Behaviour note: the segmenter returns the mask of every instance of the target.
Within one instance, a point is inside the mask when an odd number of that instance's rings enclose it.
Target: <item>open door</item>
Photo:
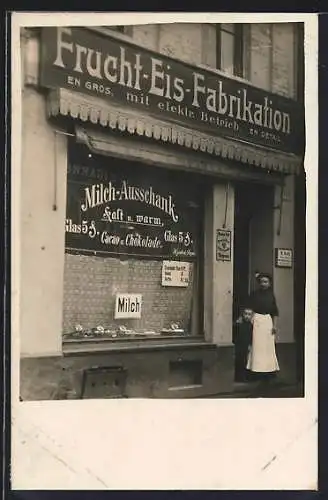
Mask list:
[[[234,298],[233,302],[234,306],[233,314],[234,318],[238,317],[241,308],[250,291],[254,288],[255,284],[254,277],[256,271],[267,272],[272,273],[273,267],[273,254],[274,190],[273,186],[268,186],[256,184],[238,183],[235,187],[235,209],[234,232]]]
[[[250,233],[251,209],[249,192],[249,186],[244,183],[235,185],[235,204],[234,227],[234,255],[233,298],[233,314],[234,320],[239,316],[241,307],[249,292],[249,274],[250,257],[249,253],[250,249]]]

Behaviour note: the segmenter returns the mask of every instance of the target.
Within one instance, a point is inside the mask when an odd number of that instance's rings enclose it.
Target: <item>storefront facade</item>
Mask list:
[[[231,390],[234,376],[232,326],[246,293],[253,288],[256,270],[272,273],[280,312],[278,352],[284,377],[296,377],[291,360],[295,354],[294,313],[294,250],[295,180],[301,171],[304,146],[304,110],[295,93],[296,29],[291,25],[250,25],[242,36],[249,41],[243,57],[250,61],[248,80],[215,70],[214,52],[217,48],[212,25],[133,26],[125,36],[108,29],[82,28],[47,28],[22,32],[24,75],[22,98],[21,290],[21,398],[28,399],[107,397],[199,397]],[[272,58],[260,50],[264,37],[274,33]],[[225,39],[221,32],[221,59]],[[267,74],[269,90],[261,80]],[[273,62],[267,73],[265,61]]]

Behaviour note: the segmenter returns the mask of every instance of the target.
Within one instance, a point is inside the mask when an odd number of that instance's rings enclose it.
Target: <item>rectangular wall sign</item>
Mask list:
[[[275,251],[275,263],[276,267],[292,268],[293,262],[293,251],[292,249],[284,248],[276,248]]]
[[[217,230],[216,245],[216,260],[219,261],[231,261],[231,230],[219,229]]]

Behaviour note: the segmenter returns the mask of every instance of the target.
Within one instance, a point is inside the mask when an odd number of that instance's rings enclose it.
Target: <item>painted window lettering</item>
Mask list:
[[[153,248],[155,249],[162,248],[162,245],[160,240],[157,236],[154,238],[147,236],[144,237],[137,233],[135,234],[130,233],[126,236],[125,240],[125,244],[129,247],[146,248]]]
[[[190,233],[188,231],[185,235],[184,240],[184,244],[185,246],[189,246],[192,242],[190,237]]]
[[[77,224],[73,223],[72,219],[66,219],[65,226],[65,230],[67,233],[71,233],[80,234],[82,230],[80,224]]]
[[[165,230],[164,235],[164,240],[167,242],[173,243],[177,243],[178,241],[178,236],[174,234],[169,230]]]
[[[136,215],[136,221],[134,221],[138,224],[153,225],[157,226],[161,226],[163,225],[162,220],[158,217],[149,216],[145,215]]]
[[[124,213],[122,209],[120,208],[115,209],[117,210],[110,210],[112,209],[108,206],[107,206],[104,211],[102,218],[102,220],[110,222],[122,222],[124,219]]]
[[[90,238],[94,238],[96,236],[97,232],[96,228],[95,221],[91,221],[89,228],[89,230],[88,234]]]
[[[153,254],[158,256],[171,255],[178,250],[182,252],[178,256],[194,257],[196,253],[194,246],[193,231],[194,224],[187,215],[184,195],[176,192],[171,192],[169,187],[156,182],[144,184],[145,180],[132,175],[126,179],[124,172],[118,173],[114,171],[105,178],[102,174],[102,164],[95,164],[87,167],[71,162],[70,171],[80,178],[72,180],[74,191],[69,210],[70,216],[66,221],[66,242],[67,248],[82,249],[86,251],[101,252],[105,254],[119,253],[129,255],[145,255],[149,256]],[[99,177],[98,183],[92,179],[88,182],[85,178],[86,174]],[[182,229],[190,227],[191,232]],[[175,206],[179,201],[179,209]]]
[[[176,210],[175,203],[171,195],[165,196],[155,191],[151,185],[148,189],[131,185],[125,180],[123,180],[121,186],[117,189],[110,181],[106,186],[102,183],[90,185],[84,188],[84,198],[81,204],[81,210],[84,212],[91,208],[95,208],[104,204],[116,201],[138,201],[157,208],[170,216],[174,222],[179,222],[179,216]]]
[[[84,220],[82,221],[81,230],[82,234],[87,234],[88,232],[88,221]]]
[[[103,231],[101,235],[101,243],[111,246],[118,246],[120,243],[120,237],[117,235],[110,234],[106,231]]]

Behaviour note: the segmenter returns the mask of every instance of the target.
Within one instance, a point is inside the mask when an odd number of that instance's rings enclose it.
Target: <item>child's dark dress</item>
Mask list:
[[[253,326],[251,322],[245,321],[240,322],[242,323],[236,324],[235,328],[234,339],[233,339],[235,346],[235,382],[242,382],[247,380],[247,372],[246,368],[248,356],[249,347],[252,342],[252,334]]]

